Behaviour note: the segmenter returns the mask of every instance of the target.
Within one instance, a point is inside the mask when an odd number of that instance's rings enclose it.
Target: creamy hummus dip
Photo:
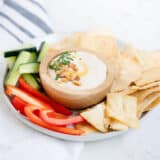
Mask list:
[[[52,59],[48,67],[48,74],[51,78],[51,79],[55,81],[57,85],[74,90],[84,90],[93,89],[100,85],[101,84],[106,80],[107,72],[107,68],[103,61],[101,60],[95,55],[85,51],[77,51],[69,52],[67,51],[62,53],[58,56],[56,58]]]

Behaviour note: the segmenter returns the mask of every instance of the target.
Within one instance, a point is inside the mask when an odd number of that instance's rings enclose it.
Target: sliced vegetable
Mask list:
[[[33,75],[29,74],[23,74],[22,76],[25,82],[27,83],[33,88],[37,90],[40,89],[40,85],[39,84]]]
[[[35,53],[31,53],[24,51],[22,52],[21,52],[17,58],[17,59],[14,64],[12,68],[9,72],[7,76],[5,81],[5,85],[11,85],[15,86],[16,85],[18,80],[20,76],[20,72],[19,74],[18,69],[20,65],[21,64],[31,62],[33,62],[35,60],[36,56],[36,55]]]
[[[7,57],[18,56],[19,53],[23,51],[26,51],[32,53],[30,52],[35,52],[36,54],[37,50],[36,47],[29,47],[27,48],[19,48],[21,49],[12,50],[4,52],[4,57]]]
[[[47,97],[43,94],[37,90],[33,88],[29,85],[21,78],[19,80],[19,86],[20,88],[33,96],[38,98],[54,108],[55,111],[59,113],[61,113],[67,115],[71,115],[72,113],[70,110],[59,104],[55,102],[49,98]]]
[[[16,56],[14,56],[6,58],[8,68],[11,69],[12,68],[14,63],[16,60]]]
[[[12,86],[7,86],[6,89],[6,94],[9,96],[16,96],[20,98],[24,101],[28,103],[29,104],[35,105],[40,108],[47,109],[51,109],[53,108],[49,105],[45,103],[37,98],[34,97],[20,89],[16,87]]]
[[[39,71],[39,63],[33,62],[34,63],[29,63],[21,64],[19,67],[19,71],[18,69],[19,73],[23,74],[26,73],[38,73]]]
[[[11,102],[15,108],[16,110],[20,111],[21,114],[22,112],[23,116],[24,114],[25,116],[24,111],[25,106],[29,105],[24,101],[18,97],[14,96],[11,100]]]
[[[63,133],[67,134],[76,135],[80,135],[84,133],[82,130],[71,128],[63,127],[53,126],[52,124],[52,126],[43,121],[37,114],[34,113],[37,111],[41,112],[41,109],[39,107],[32,105],[28,105],[30,106],[26,106],[25,109],[25,113],[29,119],[29,120],[38,125],[42,127],[46,128],[50,130],[52,130]]]
[[[63,119],[68,117],[68,116],[55,112],[52,110],[52,112],[48,113],[49,118],[50,117],[53,117],[59,119]]]
[[[25,115],[24,110],[24,108],[28,105],[30,105],[24,101],[23,100],[16,96],[14,96],[11,100],[11,102],[15,108],[17,110],[21,112],[19,113],[23,113],[21,114]],[[53,108],[51,111],[50,109],[51,112],[47,115],[50,117],[59,118],[57,119],[67,118],[67,116],[65,116],[65,115],[54,112]]]
[[[42,42],[40,46],[39,53],[39,55],[37,60],[39,63],[42,59],[47,53],[49,47],[48,43],[44,42]]]
[[[74,116],[62,119],[58,119],[53,116],[54,117],[49,117],[49,115],[47,114],[54,112],[51,110],[42,110],[40,113],[40,115],[41,119],[47,123],[52,124],[50,125],[55,125],[60,126],[74,124],[79,123],[84,121],[84,119],[80,116]]]
[[[25,112],[26,116],[30,119],[29,120],[36,124],[38,124],[38,125],[46,128],[50,128],[50,126],[48,125],[39,118],[37,114],[36,113],[35,115],[36,111],[40,111],[40,108],[36,106],[30,105],[29,105],[25,107]]]

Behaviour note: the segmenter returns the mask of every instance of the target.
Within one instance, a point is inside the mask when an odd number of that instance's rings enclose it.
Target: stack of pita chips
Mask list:
[[[139,120],[143,114],[143,113],[151,110],[155,107],[160,103],[160,52],[155,52],[151,53],[138,50],[129,45],[128,44],[121,52],[119,56],[117,61],[119,66],[119,70],[117,75],[115,79],[112,84],[111,89],[109,94],[108,92],[105,105],[104,113],[100,120],[99,118],[95,119],[97,111],[93,115],[90,110],[94,110],[103,106],[102,104],[87,110],[83,111],[81,114],[93,127],[102,132],[107,132],[111,130],[125,130],[129,128],[137,128],[139,125]],[[95,122],[99,119],[101,124],[104,127],[103,130],[97,127],[100,126]],[[92,116],[92,121],[89,120]],[[106,125],[106,118],[108,123]],[[102,119],[103,116],[103,120]]]

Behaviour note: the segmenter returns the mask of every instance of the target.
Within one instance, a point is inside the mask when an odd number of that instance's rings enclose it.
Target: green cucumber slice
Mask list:
[[[4,57],[7,57],[18,56],[19,53],[23,51],[34,52],[36,53],[37,52],[37,48],[35,47],[31,47],[27,48],[22,48],[8,51],[4,52]]]
[[[40,46],[38,59],[36,60],[39,62],[41,62],[42,58],[46,55],[49,47],[49,44],[46,42],[42,42]]]
[[[19,71],[18,69],[19,73],[22,73],[20,74],[29,73],[39,73],[39,63],[33,62],[35,63],[29,63],[21,64],[19,67]]]
[[[16,56],[14,56],[5,58],[6,59],[8,68],[11,69],[13,65],[16,60]]]
[[[36,80],[33,75],[29,74],[23,74],[22,76],[23,78],[29,85],[38,90],[39,88],[40,90],[40,85],[39,84]]]
[[[12,68],[7,75],[6,79],[5,80],[5,85],[11,85],[15,86],[16,85],[18,80],[20,76],[20,73],[18,71],[19,65],[24,64],[22,63],[27,63],[35,61],[36,57],[36,53],[33,52],[33,53],[28,52],[24,51],[22,51],[18,56]]]

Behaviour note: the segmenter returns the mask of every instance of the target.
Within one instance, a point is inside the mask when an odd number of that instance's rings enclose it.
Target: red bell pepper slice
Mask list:
[[[12,99],[11,101],[13,101],[12,105],[13,103],[15,104],[17,108],[21,106],[20,105],[24,107],[24,105],[29,104],[36,105],[36,103],[38,107],[39,106],[41,108],[48,109],[52,110],[52,113],[50,113],[50,117],[53,117],[54,114],[54,117],[59,118],[65,118],[68,116],[58,113],[54,112],[53,108],[47,104],[44,104],[46,103],[40,101],[40,100],[33,97],[30,96],[32,95],[29,95],[21,90],[22,89],[17,88],[13,86],[7,86],[6,90],[6,94],[10,96],[13,95],[15,95]]]
[[[58,118],[54,117],[54,115],[51,117],[48,116],[48,114],[53,112],[52,110],[48,110],[44,109],[46,110],[41,110],[40,114],[40,118],[47,123],[53,125],[61,126],[66,125],[74,124],[79,123],[84,121],[84,119],[80,116],[74,116],[66,118],[56,119]]]
[[[18,97],[21,98],[21,99],[29,104],[35,105],[41,108],[47,109],[45,108],[52,109],[52,108],[51,106],[36,98],[30,95],[18,88],[13,86],[8,85],[6,88],[6,93],[8,96],[12,96],[13,95]]]
[[[66,134],[75,135],[80,135],[84,133],[84,131],[78,129],[63,127],[56,126],[50,125],[42,120],[36,113],[35,115],[35,111],[39,110],[37,111],[41,112],[43,110],[38,107],[33,105],[29,105],[25,107],[25,113],[29,119],[31,121],[36,124],[40,126],[48,129],[51,130],[59,132]]]
[[[28,105],[27,103],[18,97],[14,96],[11,100],[12,105],[14,106],[16,110],[20,111],[20,114],[21,112],[24,116],[25,115],[24,112],[24,107]]]
[[[68,117],[68,116],[58,113],[57,113],[52,110],[53,111],[48,114],[49,117],[53,117],[59,119],[63,119]]]
[[[52,106],[55,111],[62,114],[67,115],[71,115],[72,113],[71,111],[62,105],[55,102],[43,94],[37,90],[33,88],[28,84],[27,84],[23,78],[20,78],[18,82],[19,82],[19,88],[20,88],[33,96],[34,96],[40,99],[46,103],[47,103]]]
[[[30,105],[18,97],[16,96],[14,96],[11,100],[12,105],[14,106],[16,110],[20,111],[20,114],[21,112],[24,116],[25,115],[24,110],[25,106]],[[61,119],[63,118],[67,118],[68,117],[62,114],[58,113],[57,113],[52,110],[53,111],[49,113],[51,114],[48,114],[49,117],[53,117]]]

